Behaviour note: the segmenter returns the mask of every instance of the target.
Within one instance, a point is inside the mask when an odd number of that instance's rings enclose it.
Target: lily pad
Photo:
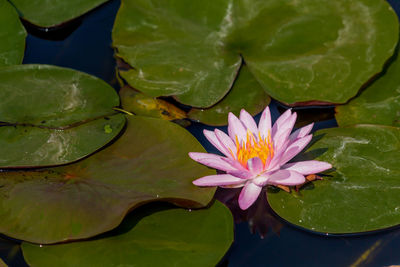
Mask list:
[[[70,69],[46,65],[17,65],[1,68],[0,72],[0,111],[0,121],[10,123],[27,124],[45,127],[58,128],[62,128],[77,123],[90,120],[115,113],[111,108],[119,106],[119,96],[112,87],[102,80],[93,76],[77,71]]]
[[[316,232],[340,234],[345,233],[354,233],[378,230],[394,226],[400,224],[400,164],[400,128],[387,126],[371,125],[358,125],[350,127],[325,129],[317,132],[320,140],[310,147],[303,157],[309,159],[314,158],[331,163],[335,170],[321,181],[316,181],[300,190],[298,194],[294,192],[290,194],[282,191],[276,193],[268,192],[268,201],[275,212],[284,219],[296,225]]]
[[[2,153],[0,153],[0,168],[6,168],[47,166],[64,164],[78,160],[96,151],[109,142],[118,135],[125,125],[125,117],[121,114],[117,114],[111,116],[97,119],[81,125],[63,130],[54,129],[29,126],[0,126],[0,145]]]
[[[19,19],[18,13],[16,11],[13,6],[10,5],[8,1],[4,0],[0,0],[0,37],[2,41],[0,43],[0,66],[4,66],[17,64],[21,64],[23,59],[25,46],[26,31],[25,30]]]
[[[345,126],[355,124],[369,123],[370,124],[379,124],[393,126],[400,126],[400,60],[398,57],[390,66],[385,74],[368,87],[356,98],[350,101],[348,104],[336,107],[336,112],[335,116],[339,126]]]
[[[226,33],[221,31],[221,24],[229,4],[225,1],[215,1],[205,4],[200,1],[194,1],[189,5],[184,1],[154,1],[140,0],[138,1],[123,1],[117,15],[113,30],[113,42],[118,51],[115,53],[134,68],[129,70],[120,72],[121,77],[125,79],[132,87],[139,90],[152,97],[174,95],[182,103],[194,106],[205,107],[211,106],[220,100],[230,89],[241,64],[241,57],[237,54],[224,52],[223,43]]]
[[[74,70],[45,65],[17,65],[0,68],[0,121],[0,143],[3,152],[0,156],[0,168],[44,166],[64,164],[80,159],[94,152],[104,146],[120,133],[125,123],[124,115],[117,115],[112,108],[119,105],[119,96],[112,87],[100,79]]]
[[[244,64],[241,69],[232,89],[229,92],[222,100],[210,108],[206,109],[201,109],[193,108],[188,114],[188,118],[210,125],[218,126],[227,125],[228,112],[232,112],[235,114],[239,114],[241,109],[244,109],[254,116],[260,112],[270,103],[271,99],[265,92],[258,82],[255,79]]]
[[[152,97],[174,95],[179,102],[197,107],[209,107],[221,100],[233,84],[242,56],[255,78],[271,97],[288,104],[311,101],[315,103],[344,103],[356,94],[362,85],[382,69],[383,64],[393,53],[398,40],[399,27],[397,16],[388,3],[383,0],[328,1],[314,0],[296,1],[264,0],[234,1],[223,0],[193,3],[189,5],[183,0],[156,1],[140,0],[127,0],[122,3],[113,30],[113,44],[117,51],[117,55],[133,68],[128,70],[120,70],[120,75],[133,87]]]
[[[233,241],[233,219],[229,210],[217,200],[214,205],[207,209],[189,211],[180,209],[157,210],[153,207],[131,215],[115,230],[111,236],[100,238],[94,240],[57,245],[41,246],[26,243],[22,244],[24,256],[30,266],[81,266],[157,266],[163,261],[164,265],[183,266],[215,266],[226,252]]]
[[[192,180],[215,172],[192,161],[187,155],[189,151],[205,151],[196,139],[183,128],[173,123],[158,119],[135,116],[129,116],[127,128],[124,134],[110,146],[93,155],[77,163],[60,167],[25,172],[21,171],[0,172],[0,232],[11,237],[36,243],[44,244],[91,237],[114,228],[120,223],[127,212],[145,203],[156,200],[168,201],[181,206],[198,208],[207,205],[216,190],[212,188],[198,188],[192,184]]]
[[[37,26],[46,28],[58,26],[63,23],[67,22],[84,14],[107,1],[108,0],[70,0],[66,1],[62,0],[53,0],[50,2],[46,0],[12,0],[13,5],[17,8],[20,13],[22,18]]]

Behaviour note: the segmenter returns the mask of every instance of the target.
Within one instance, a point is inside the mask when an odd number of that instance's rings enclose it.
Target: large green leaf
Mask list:
[[[344,126],[348,125],[365,123],[374,124],[378,124],[394,126],[400,126],[400,60],[398,57],[388,69],[386,73],[377,80],[370,86],[363,91],[360,96],[352,100],[346,105],[336,107],[336,114],[335,116],[339,126]]]
[[[328,233],[347,233],[371,231],[386,228],[400,224],[400,128],[374,125],[358,125],[350,127],[325,129],[317,132],[318,137],[323,137],[310,147],[303,158],[316,158],[331,163],[335,170],[330,177],[326,177],[321,181],[317,181],[301,190],[298,194],[294,192],[290,194],[281,191],[277,193],[268,193],[268,201],[275,212],[284,219],[294,224],[314,231]]]
[[[154,1],[142,0],[125,0],[118,13],[113,32],[113,43],[118,55],[133,68],[126,71],[120,70],[121,76],[133,87],[151,96],[173,95],[182,103],[198,107],[208,107],[216,103],[226,94],[234,80],[242,56],[253,74],[270,96],[289,104],[308,101],[321,102],[343,103],[355,95],[363,84],[382,69],[383,64],[392,55],[397,42],[399,29],[397,16],[387,2],[383,0],[330,1],[326,0],[280,1],[282,0],[197,1],[189,5],[183,0]]]
[[[88,241],[57,245],[41,246],[24,243],[22,245],[24,256],[30,266],[157,266],[161,265],[166,266],[215,266],[230,246],[233,240],[233,219],[228,209],[217,201],[214,205],[208,209],[190,211],[179,209],[171,209],[158,211],[154,208],[147,209],[129,216],[115,232],[110,236]]]
[[[188,114],[189,118],[206,124],[218,126],[227,124],[228,114],[230,111],[238,115],[241,109],[244,109],[253,115],[255,115],[262,111],[270,102],[270,97],[265,92],[249,71],[247,66],[243,66],[240,71],[239,75],[234,84],[230,92],[221,101],[210,108],[206,109],[193,108]]]
[[[53,0],[50,2],[46,0],[10,0],[15,6],[21,14],[22,18],[37,26],[42,27],[53,27],[69,21],[86,13],[87,12],[103,3],[107,2],[107,0],[67,0],[69,1],[61,0]]]
[[[17,13],[7,0],[0,0],[0,36],[1,40],[0,45],[0,66],[3,66],[17,64],[21,64],[24,55],[25,43],[26,32],[20,21]]]
[[[0,144],[3,152],[0,156],[0,167],[23,167],[56,165],[75,161],[92,153],[111,141],[123,128],[125,121],[124,115],[116,115],[112,108],[119,105],[119,97],[113,88],[103,81],[94,77],[74,70],[44,65],[17,65],[0,68],[0,122]]]
[[[121,71],[120,75],[133,87],[153,97],[174,95],[183,103],[195,106],[208,107],[219,101],[229,90],[240,67],[241,59],[238,54],[224,52],[223,41],[227,34],[221,31],[221,27],[228,3],[223,0],[203,2],[204,1],[193,1],[189,4],[185,1],[155,1],[139,0],[137,1],[123,1],[117,16],[113,31],[113,37],[114,45],[117,49],[117,56],[122,58],[135,68],[127,71]]]
[[[189,207],[200,207],[208,204],[216,189],[210,188],[198,188],[192,184],[192,180],[215,172],[192,161],[186,154],[191,151],[205,151],[194,137],[178,125],[158,119],[130,116],[125,133],[115,143],[90,157],[72,165],[27,172],[18,171],[0,172],[0,232],[15,238],[37,243],[51,243],[74,239],[87,238],[112,229],[117,226],[128,211],[149,201],[162,200]]]

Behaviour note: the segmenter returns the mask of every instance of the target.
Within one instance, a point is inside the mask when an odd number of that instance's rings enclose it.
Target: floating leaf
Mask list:
[[[28,167],[47,166],[63,164],[75,161],[84,157],[92,153],[111,141],[121,131],[125,124],[125,117],[121,114],[111,116],[97,119],[75,127],[63,130],[25,126],[0,126],[0,145],[1,149],[0,158],[0,168],[21,167]]]
[[[0,36],[2,41],[0,43],[0,66],[12,65],[17,64],[21,64],[24,54],[25,44],[26,32],[24,28],[19,19],[18,13],[15,10],[6,0],[0,0]]]
[[[62,0],[53,0],[50,2],[46,0],[11,0],[11,1],[21,14],[22,18],[37,26],[46,28],[50,27],[59,26],[63,23],[67,22],[82,15],[107,1],[108,0],[70,0],[66,1]]]
[[[370,86],[363,91],[360,96],[352,100],[346,105],[336,107],[336,114],[335,116],[339,126],[343,126],[366,123],[387,125],[392,126],[400,126],[400,59],[397,58],[388,69],[386,73],[377,80]]]
[[[357,125],[352,127],[324,129],[317,132],[321,139],[309,148],[304,157],[313,158],[331,163],[335,170],[331,176],[326,177],[321,181],[316,181],[306,186],[297,193],[293,192],[289,194],[281,191],[277,193],[268,192],[268,201],[275,212],[284,219],[303,228],[325,233],[348,233],[372,231],[386,228],[400,224],[400,164],[400,128],[374,125]]]
[[[255,79],[246,66],[243,66],[231,90],[221,101],[210,108],[206,109],[192,109],[188,114],[189,118],[210,125],[219,126],[227,124],[228,113],[232,112],[235,114],[239,114],[241,109],[244,109],[253,115],[255,115],[262,111],[270,102],[270,98]]]
[[[112,140],[123,128],[125,121],[124,115],[116,115],[112,108],[119,105],[119,97],[113,88],[103,81],[97,78],[74,70],[44,65],[17,65],[1,68],[0,72],[0,121],[4,123],[0,127],[0,144],[3,152],[0,156],[0,167],[21,167],[44,166],[63,164],[78,160],[94,152]],[[103,129],[108,125],[108,130]]]
[[[128,86],[123,86],[119,92],[123,109],[138,115],[148,116],[157,118],[161,118],[167,120],[171,120],[182,119],[186,118],[186,113],[182,110],[170,103],[164,100],[155,98],[149,97],[141,93],[134,90]]]
[[[26,172],[18,171],[0,172],[0,232],[11,237],[37,243],[52,243],[75,239],[87,238],[112,229],[118,225],[127,212],[140,205],[155,200],[163,200],[187,207],[201,207],[208,204],[216,189],[198,188],[192,184],[192,180],[215,172],[192,161],[187,155],[189,151],[205,151],[196,139],[180,126],[163,120],[136,116],[129,116],[127,128],[124,134],[112,145],[77,163],[60,167]]]
[[[180,266],[213,266],[218,263],[233,241],[233,220],[229,210],[216,200],[214,205],[207,209],[189,211],[180,209],[171,209],[158,211],[153,207],[128,216],[111,236],[93,240],[59,245],[40,246],[27,243],[22,244],[24,256],[30,266],[54,266],[55,262],[57,266],[157,266],[162,262],[167,265]]]
[[[397,16],[387,2],[383,0],[327,1],[313,0],[297,1],[263,0],[233,1],[223,0],[191,3],[181,0],[158,1],[138,0],[127,0],[122,3],[113,30],[113,44],[117,51],[117,55],[133,68],[126,70],[120,70],[120,75],[133,87],[152,97],[173,95],[182,103],[198,107],[209,107],[221,100],[231,87],[240,64],[242,55],[251,72],[269,95],[278,100],[289,104],[310,101],[317,103],[343,103],[355,95],[363,84],[382,69],[383,64],[392,55],[397,43],[399,30]]]

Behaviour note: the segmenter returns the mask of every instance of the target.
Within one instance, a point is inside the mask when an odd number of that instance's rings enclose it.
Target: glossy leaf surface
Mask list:
[[[140,205],[155,200],[163,200],[187,207],[201,207],[208,204],[214,194],[215,188],[198,188],[192,184],[192,180],[215,172],[191,160],[186,153],[193,151],[205,151],[195,138],[178,125],[158,119],[133,116],[128,119],[127,129],[124,134],[111,145],[90,157],[71,165],[28,172],[16,171],[0,172],[0,232],[14,238],[42,244],[59,242],[73,239],[88,238],[112,229],[118,225],[127,212]]]
[[[118,135],[125,125],[125,116],[120,114],[97,119],[81,125],[63,130],[25,126],[0,126],[0,145],[2,153],[0,155],[0,167],[4,168],[17,167],[28,167],[47,166],[64,164],[78,160],[96,151],[109,142]]]
[[[82,158],[96,151],[109,142],[120,133],[125,123],[124,115],[115,115],[116,113],[112,108],[119,105],[119,97],[113,88],[103,81],[95,77],[74,70],[46,65],[16,65],[0,68],[0,122],[0,143],[3,152],[0,157],[0,167],[4,168],[13,167],[33,167],[65,164]]]
[[[150,96],[160,96],[173,95],[182,103],[198,107],[209,107],[221,100],[230,88],[235,78],[242,56],[251,72],[270,96],[282,102],[290,104],[310,101],[336,103],[343,103],[355,95],[363,84],[382,69],[383,64],[393,54],[398,38],[399,29],[397,16],[387,2],[383,0],[330,1],[326,0],[285,1],[277,0],[266,1],[258,0],[250,0],[230,1],[226,0],[199,2],[189,5],[183,0],[156,1],[136,0],[127,0],[122,3],[113,31],[113,43],[118,55],[133,68],[119,73],[133,87]]]
[[[53,266],[57,262],[57,266],[155,266],[160,265],[187,266],[215,266],[233,242],[233,219],[228,209],[217,201],[208,209],[190,211],[181,209],[171,209],[158,211],[152,208],[128,216],[118,228],[109,235],[100,239],[59,245],[41,246],[23,243],[23,252],[26,260],[32,266]]]
[[[335,170],[321,181],[316,181],[306,186],[297,193],[293,192],[291,194],[281,191],[277,193],[268,192],[268,201],[275,212],[284,219],[298,226],[319,232],[328,233],[350,233],[372,231],[387,228],[400,224],[400,164],[400,128],[374,125],[358,125],[352,127],[327,129],[318,131],[316,139],[322,138],[311,146],[303,157],[309,159],[314,158],[331,163]]]
[[[241,109],[244,109],[251,114],[255,115],[262,111],[270,102],[271,98],[268,96],[260,85],[249,71],[247,66],[243,66],[240,71],[239,75],[234,84],[233,87],[225,97],[219,102],[210,108],[204,109],[193,108],[188,114],[188,118],[201,122],[205,124],[218,126],[227,125],[228,112],[231,112],[237,115],[239,114]]]
[[[53,0],[50,2],[46,0],[12,0],[11,2],[13,3],[21,14],[22,18],[37,26],[46,28],[51,27],[58,26],[63,23],[67,22],[82,15],[103,3],[107,2],[107,0],[70,0],[66,1],[62,0]]]
[[[17,64],[21,64],[24,55],[25,43],[26,32],[21,22],[20,22],[18,14],[14,8],[9,2],[5,0],[0,0],[0,36],[2,41],[0,43],[0,66],[4,66]]]
[[[115,113],[112,108],[119,105],[119,99],[118,95],[113,88],[102,80],[90,75],[70,69],[57,67],[48,65],[18,65],[0,69],[0,108],[0,121],[9,123],[30,124],[47,127],[57,127],[61,128],[76,123]]]
[[[386,73],[363,91],[360,96],[352,100],[346,105],[336,107],[336,114],[335,116],[339,126],[345,126],[355,124],[367,123],[372,124],[379,124],[393,126],[400,126],[400,59],[397,58],[389,67]]]

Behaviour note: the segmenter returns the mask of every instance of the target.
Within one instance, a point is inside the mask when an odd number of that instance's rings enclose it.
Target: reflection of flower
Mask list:
[[[283,185],[292,186],[302,184],[306,181],[304,175],[319,173],[332,167],[329,163],[312,160],[286,163],[303,150],[312,138],[311,130],[314,124],[308,125],[295,131],[291,134],[297,115],[288,110],[280,116],[272,127],[269,108],[267,107],[262,114],[258,127],[251,115],[244,110],[241,111],[239,120],[234,114],[230,113],[228,119],[228,130],[229,136],[217,129],[213,132],[205,130],[204,135],[224,156],[206,153],[190,152],[189,156],[199,163],[227,172],[223,174],[206,176],[193,181],[196,186],[244,187],[239,196],[239,207],[244,210],[254,203],[264,186],[269,185]]]

